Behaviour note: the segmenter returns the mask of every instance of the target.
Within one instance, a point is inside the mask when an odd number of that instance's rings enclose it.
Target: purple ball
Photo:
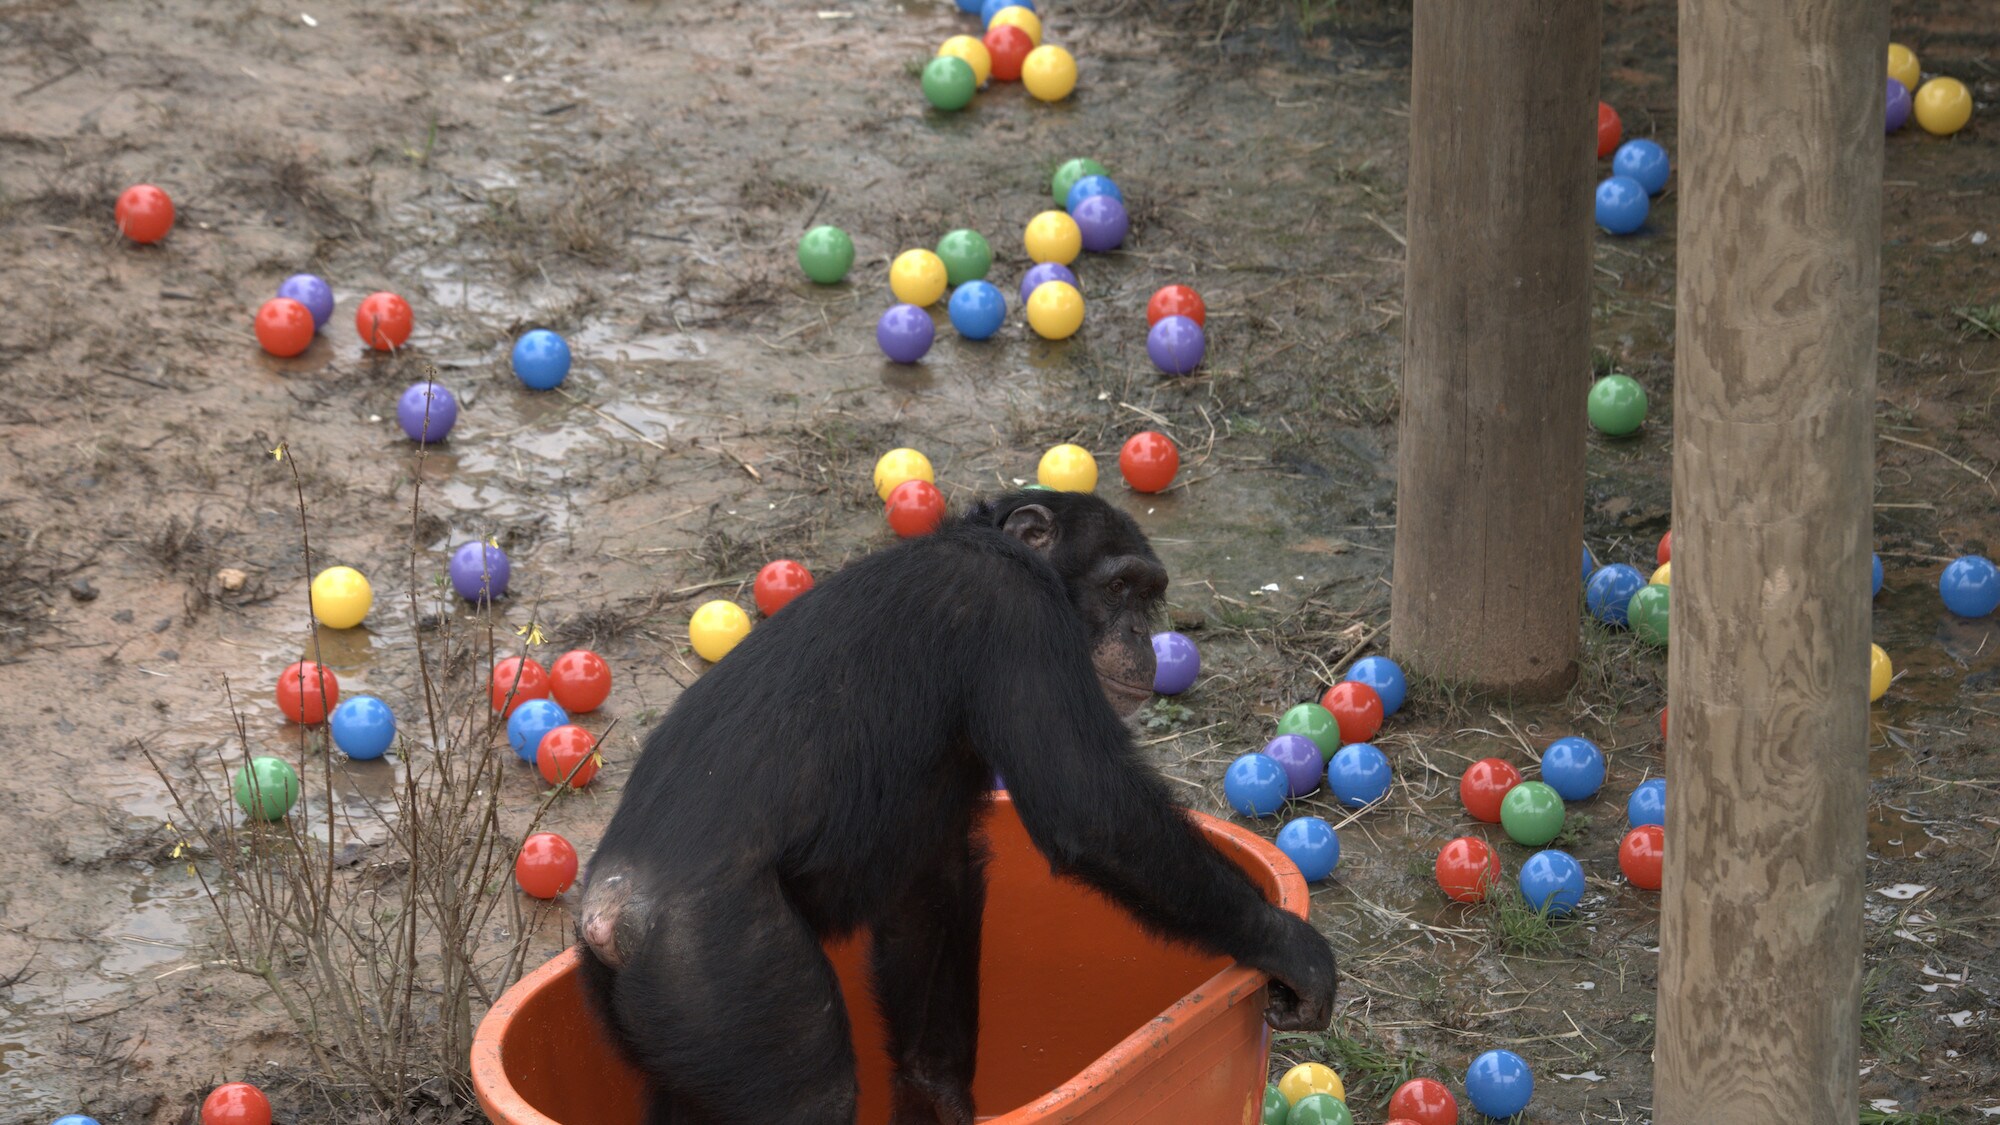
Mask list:
[[[397,408],[397,420],[412,441],[434,443],[444,440],[454,426],[458,415],[458,404],[452,392],[441,384],[423,381],[412,384],[401,396]]]
[[[449,564],[449,573],[454,588],[463,599],[475,602],[486,600],[489,591],[492,598],[506,595],[511,568],[508,557],[499,547],[471,541],[455,549]]]
[[[1202,327],[1190,318],[1179,316],[1166,316],[1156,322],[1148,334],[1147,347],[1150,358],[1162,372],[1172,375],[1181,375],[1194,371],[1205,357],[1205,337]]]
[[[1263,754],[1278,762],[1285,772],[1290,796],[1299,797],[1310,793],[1318,787],[1321,781],[1326,762],[1315,743],[1304,735],[1286,734],[1271,740],[1263,750]]]
[[[1020,284],[1020,300],[1024,306],[1035,288],[1048,281],[1063,281],[1080,289],[1078,279],[1075,273],[1062,264],[1050,262],[1036,265],[1027,271]]]
[[[1097,195],[1080,201],[1071,214],[1081,233],[1081,245],[1085,251],[1101,253],[1110,251],[1119,247],[1127,233],[1129,225],[1127,213],[1121,201],[1111,195]]]
[[[1152,635],[1152,645],[1156,660],[1154,691],[1163,695],[1177,695],[1187,690],[1194,683],[1200,668],[1200,657],[1196,645],[1181,633],[1168,631]]]
[[[914,305],[898,304],[885,311],[879,320],[876,333],[878,344],[887,357],[894,362],[906,364],[915,363],[926,354],[933,341],[935,326],[928,312]]]
[[[1891,133],[1898,131],[1908,122],[1912,108],[1912,94],[1901,82],[1894,78],[1888,78],[1885,111],[1886,132]]]
[[[333,292],[327,282],[316,275],[302,273],[291,276],[280,285],[277,292],[278,297],[296,300],[305,306],[312,315],[316,329],[322,329],[334,310],[335,301]],[[1905,100],[1906,107],[1908,99],[1906,93]]]

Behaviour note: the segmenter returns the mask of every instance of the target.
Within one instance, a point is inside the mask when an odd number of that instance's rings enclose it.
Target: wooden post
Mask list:
[[[1601,0],[1416,0],[1414,6],[1404,350],[1391,628],[1394,650],[1416,670],[1525,698],[1557,696],[1573,682],[1579,638],[1579,584],[1589,351],[1593,170]]]
[[[1680,4],[1678,275],[1668,791],[1653,1119],[1665,1125],[1853,1121],[1857,1112],[1865,835],[1873,436],[1887,7],[1850,0],[1785,0],[1767,4],[1685,0]]]

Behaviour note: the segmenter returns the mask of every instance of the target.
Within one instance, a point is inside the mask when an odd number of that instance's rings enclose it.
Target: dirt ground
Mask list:
[[[1406,6],[1050,4],[1049,31],[1082,61],[1078,94],[1052,107],[999,87],[954,117],[926,110],[913,73],[937,42],[970,26],[950,2],[733,3],[165,0],[129,5],[27,0],[0,5],[0,530],[0,814],[15,833],[0,886],[0,1124],[87,1110],[107,1124],[182,1122],[216,1081],[260,1081],[287,1122],[364,1120],[350,1090],[320,1072],[263,984],[229,970],[155,757],[188,786],[199,763],[240,758],[225,679],[257,750],[323,752],[276,712],[269,685],[310,644],[293,467],[299,472],[316,568],[343,562],[376,580],[367,626],[318,638],[345,691],[377,693],[407,718],[421,688],[413,655],[450,545],[491,536],[512,553],[515,578],[494,634],[539,633],[543,658],[588,643],[615,667],[605,774],[545,821],[589,851],[646,724],[700,671],[683,626],[699,600],[736,597],[767,558],[794,556],[822,575],[888,540],[868,478],[876,455],[899,444],[926,450],[952,503],[1031,477],[1043,448],[1074,440],[1099,453],[1104,494],[1137,516],[1173,572],[1173,620],[1203,646],[1203,681],[1141,716],[1142,735],[1193,806],[1221,813],[1220,773],[1357,645],[1385,647],[1400,337],[1409,32]],[[1992,389],[2000,372],[2000,83],[1990,5],[1895,4],[1893,35],[1974,88],[1980,115],[1957,139],[1891,136],[1886,177],[1876,531],[1887,574],[1875,628],[1901,675],[1875,713],[1862,1117],[1872,1121],[1970,1121],[1999,1114],[2000,860],[2000,652],[1993,620],[1962,622],[1941,610],[1934,580],[1952,556],[2000,551],[2000,441]],[[1341,870],[1313,898],[1347,971],[1342,1017],[1329,1037],[1279,1037],[1275,1063],[1334,1061],[1368,1123],[1402,1073],[1458,1077],[1477,1051],[1510,1045],[1538,1069],[1533,1121],[1647,1122],[1658,902],[1615,875],[1625,794],[1660,769],[1664,657],[1588,624],[1584,676],[1562,705],[1523,708],[1424,682],[1383,733],[1400,781],[1388,805],[1344,826]],[[890,255],[965,225],[988,235],[1009,297],[1026,263],[1017,232],[1048,201],[1048,171],[1074,154],[1109,164],[1134,208],[1126,249],[1080,263],[1090,317],[1076,339],[1044,343],[1016,322],[982,345],[946,332],[917,367],[884,364],[871,339]],[[1554,736],[1596,738],[1612,761],[1604,794],[1574,807],[1568,842],[1592,876],[1580,922],[1553,928],[1443,901],[1427,874],[1438,845],[1468,830],[1454,782],[1467,762],[1496,753],[1524,765]],[[1648,388],[1654,413],[1637,439],[1591,442],[1587,543],[1600,560],[1647,564],[1669,517],[1675,200],[1670,188],[1641,235],[1597,244],[1597,350]],[[1629,130],[1674,145],[1674,8],[1628,1],[1607,6],[1603,88]],[[1144,357],[1144,300],[1169,280],[1196,285],[1210,305],[1210,360],[1193,378],[1161,379]],[[341,300],[324,336],[297,360],[264,356],[248,331],[255,308],[299,269],[329,277]],[[395,394],[432,366],[464,402],[459,428],[420,464],[393,421]],[[533,325],[566,333],[579,359],[562,393],[526,393],[505,368],[506,342]],[[1111,467],[1125,435],[1162,428],[1186,451],[1181,483],[1159,498],[1129,493]],[[166,186],[181,209],[173,235],[155,248],[121,242],[110,219],[118,189],[143,180]],[[849,284],[818,289],[798,274],[791,248],[812,222],[841,224],[861,249]],[[351,329],[356,302],[378,288],[410,298],[418,329],[400,355],[365,354]],[[389,760],[337,768],[336,802],[382,800],[397,776]],[[502,794],[509,825],[524,825],[544,787],[518,769]],[[531,964],[565,945],[558,909],[537,916]],[[328,796],[309,781],[303,817],[324,820]],[[420,473],[424,492],[412,568],[410,502]]]

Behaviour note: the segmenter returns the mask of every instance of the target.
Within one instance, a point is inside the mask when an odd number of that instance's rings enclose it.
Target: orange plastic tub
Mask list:
[[[1263,1016],[1267,978],[1256,970],[1161,943],[1142,932],[1125,912],[1080,884],[1055,877],[1029,841],[1010,803],[1001,795],[987,823],[992,849],[982,951],[981,1026],[975,1098],[982,1120],[1000,1125],[1171,1122],[1181,1125],[1250,1125],[1259,1120],[1270,1040]],[[481,1022],[471,1060],[479,1103],[497,1125],[626,1125],[640,1118],[640,1080],[600,1032],[579,987],[573,948],[509,988]],[[888,1118],[890,1066],[866,980],[865,940],[828,945],[848,1003],[859,1066],[861,1123],[872,1125]],[[1245,869],[1274,902],[1303,918],[1308,911],[1308,888],[1291,863],[1263,839],[1212,817],[1195,816],[1210,843]]]

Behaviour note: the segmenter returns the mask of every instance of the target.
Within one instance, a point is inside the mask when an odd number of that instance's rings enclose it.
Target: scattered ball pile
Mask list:
[[[1885,128],[1888,133],[1896,133],[1914,116],[1920,128],[1934,136],[1949,136],[1961,130],[1970,120],[1974,106],[1969,89],[1958,79],[1940,75],[1923,81],[1917,55],[1903,44],[1890,43],[1887,57],[1887,94],[1885,102]]]
[[[960,9],[979,18],[984,29],[982,38],[964,34],[950,36],[921,70],[920,83],[925,98],[935,109],[949,113],[964,109],[990,80],[1021,82],[1031,97],[1044,102],[1062,101],[1076,88],[1077,67],[1074,57],[1061,47],[1043,42],[1043,23],[1031,0],[1008,0],[1004,3],[968,5],[961,0]]]

